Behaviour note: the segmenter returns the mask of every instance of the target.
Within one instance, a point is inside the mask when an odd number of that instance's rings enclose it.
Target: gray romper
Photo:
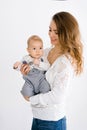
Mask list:
[[[21,92],[23,96],[30,96],[28,97],[35,95],[39,93],[45,93],[49,91],[50,91],[50,86],[47,80],[46,79],[45,75],[46,71],[47,70],[40,69],[34,66],[32,60],[32,58],[28,55],[29,56],[25,56],[23,60],[27,62],[27,63],[31,65],[31,70],[30,71],[27,75],[23,75],[23,80],[24,78],[25,82],[22,88]],[[42,66],[49,68],[49,63],[47,62],[45,62],[45,66],[44,65],[44,59],[42,58],[41,57],[40,61],[42,65]]]

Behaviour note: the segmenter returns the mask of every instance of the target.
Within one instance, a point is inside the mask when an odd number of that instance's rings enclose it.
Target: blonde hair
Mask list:
[[[80,74],[82,72],[83,68],[83,55],[82,57],[83,51],[83,47],[80,37],[81,39],[80,35],[79,26],[76,19],[74,19],[76,18],[69,13],[67,12],[58,12],[60,13],[56,13],[52,18],[52,19],[55,23],[57,27],[59,42],[61,47],[61,51],[59,55],[58,53],[58,56],[55,57],[54,60],[60,55],[65,54],[67,54],[71,56],[72,58],[73,63],[72,64],[74,65],[76,74]],[[54,56],[56,52],[57,54],[58,52],[57,50],[55,53],[54,51]],[[55,48],[57,49],[56,46]],[[48,59],[50,60],[49,57]]]
[[[33,35],[29,37],[27,41],[27,47],[29,47],[30,43],[35,41],[39,41],[43,43],[42,39],[37,35]]]

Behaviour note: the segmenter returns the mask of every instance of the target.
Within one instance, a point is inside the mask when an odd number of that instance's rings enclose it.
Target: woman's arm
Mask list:
[[[32,105],[43,106],[45,106],[55,104],[59,104],[64,102],[66,97],[67,87],[68,89],[68,84],[70,76],[70,70],[69,66],[61,62],[60,65],[59,69],[57,70],[56,75],[54,78],[54,80],[52,84],[52,88],[51,91],[50,91],[47,93],[43,94],[39,94],[35,96],[30,97],[30,99],[29,99]]]

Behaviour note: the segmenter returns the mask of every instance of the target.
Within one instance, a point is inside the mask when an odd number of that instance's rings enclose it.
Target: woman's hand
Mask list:
[[[20,70],[23,75],[27,75],[30,70],[30,66],[27,64],[23,64],[22,63],[21,68]]]

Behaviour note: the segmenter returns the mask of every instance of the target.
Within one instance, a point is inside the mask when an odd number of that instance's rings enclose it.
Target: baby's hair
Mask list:
[[[39,41],[43,43],[42,39],[37,35],[33,35],[29,37],[27,41],[27,46],[29,47],[30,42]]]

